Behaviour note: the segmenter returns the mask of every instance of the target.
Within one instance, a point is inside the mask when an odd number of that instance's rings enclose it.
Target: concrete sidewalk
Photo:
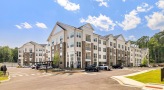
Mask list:
[[[145,84],[141,82],[136,81],[125,77],[127,76],[131,76],[143,73],[148,72],[152,70],[156,70],[154,69],[149,69],[151,70],[146,70],[139,72],[131,74],[119,76],[112,76],[111,78],[117,81],[122,85],[133,87],[137,87],[141,88],[145,86],[147,84]]]

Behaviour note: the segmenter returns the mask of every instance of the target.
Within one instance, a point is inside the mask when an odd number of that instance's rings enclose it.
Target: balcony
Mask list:
[[[85,49],[90,51],[92,49],[89,47],[85,47],[87,48]]]
[[[86,35],[86,41],[91,42],[91,36],[90,35]]]
[[[86,37],[86,41],[91,42],[91,39],[87,39]]]
[[[86,59],[91,59],[91,56],[86,56]]]

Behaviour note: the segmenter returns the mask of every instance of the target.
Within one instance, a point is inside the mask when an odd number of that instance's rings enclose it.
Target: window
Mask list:
[[[39,49],[39,51],[42,51],[42,49]]]
[[[100,50],[98,51],[101,51],[101,47],[97,48]]]
[[[124,46],[122,44],[122,49],[124,49]]]
[[[52,45],[54,45],[54,41],[52,41]]]
[[[112,49],[110,49],[110,52],[112,52]]]
[[[81,33],[79,32],[75,33],[77,34],[77,37],[81,38]]]
[[[64,40],[63,39],[62,35],[61,37],[60,35],[60,41]]]
[[[97,58],[97,54],[95,52],[94,54],[94,58]]]
[[[29,52],[32,52],[32,48],[31,49],[30,47]]]
[[[74,32],[70,33],[70,38],[73,38],[74,36]]]
[[[79,51],[77,51],[77,57],[81,57],[81,52]]]
[[[106,48],[103,48],[103,52],[106,52]]]
[[[106,45],[106,41],[103,41],[103,45]]]
[[[114,43],[114,48],[116,48],[116,43]]]
[[[42,56],[42,53],[39,53],[39,56]]]
[[[74,43],[72,42],[71,41],[70,47],[74,47]]]
[[[127,47],[125,45],[125,50],[127,50]]]
[[[35,50],[38,51],[38,49]]]
[[[99,59],[101,59],[101,55],[99,55]]]
[[[69,43],[67,43],[67,48],[69,48]]]
[[[94,46],[94,50],[97,50],[97,46],[95,44]]]
[[[94,42],[97,42],[97,38],[94,38]]]
[[[112,42],[110,42],[110,46],[112,46]]]
[[[101,40],[100,39],[98,43],[101,44]]]
[[[106,59],[106,55],[103,55],[103,59]]]
[[[37,56],[38,56],[37,52],[36,55]]]
[[[120,48],[120,44],[118,44],[118,48]]]
[[[81,42],[77,42],[77,47],[81,47]]]
[[[129,51],[129,46],[128,49]]]

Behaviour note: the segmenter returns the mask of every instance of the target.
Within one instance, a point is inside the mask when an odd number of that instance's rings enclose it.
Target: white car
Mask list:
[[[99,69],[104,70],[109,70],[109,67],[107,65],[103,64],[101,65],[99,65]]]

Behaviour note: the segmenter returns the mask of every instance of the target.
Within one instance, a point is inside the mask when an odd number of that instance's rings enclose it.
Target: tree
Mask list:
[[[4,47],[0,47],[0,62],[17,62],[18,56],[18,48],[13,48],[15,49],[10,48],[7,46],[2,46]]]
[[[11,62],[12,60],[12,50],[7,46],[3,46],[5,47],[1,47],[0,50],[0,62]]]
[[[59,52],[55,52],[54,57],[53,64],[57,66],[58,68],[59,66],[59,60],[60,62]]]
[[[12,48],[12,52],[13,62],[17,62],[18,58],[18,48],[17,47],[13,49]]]
[[[145,56],[142,61],[142,65],[147,66],[148,65],[148,61]]]

